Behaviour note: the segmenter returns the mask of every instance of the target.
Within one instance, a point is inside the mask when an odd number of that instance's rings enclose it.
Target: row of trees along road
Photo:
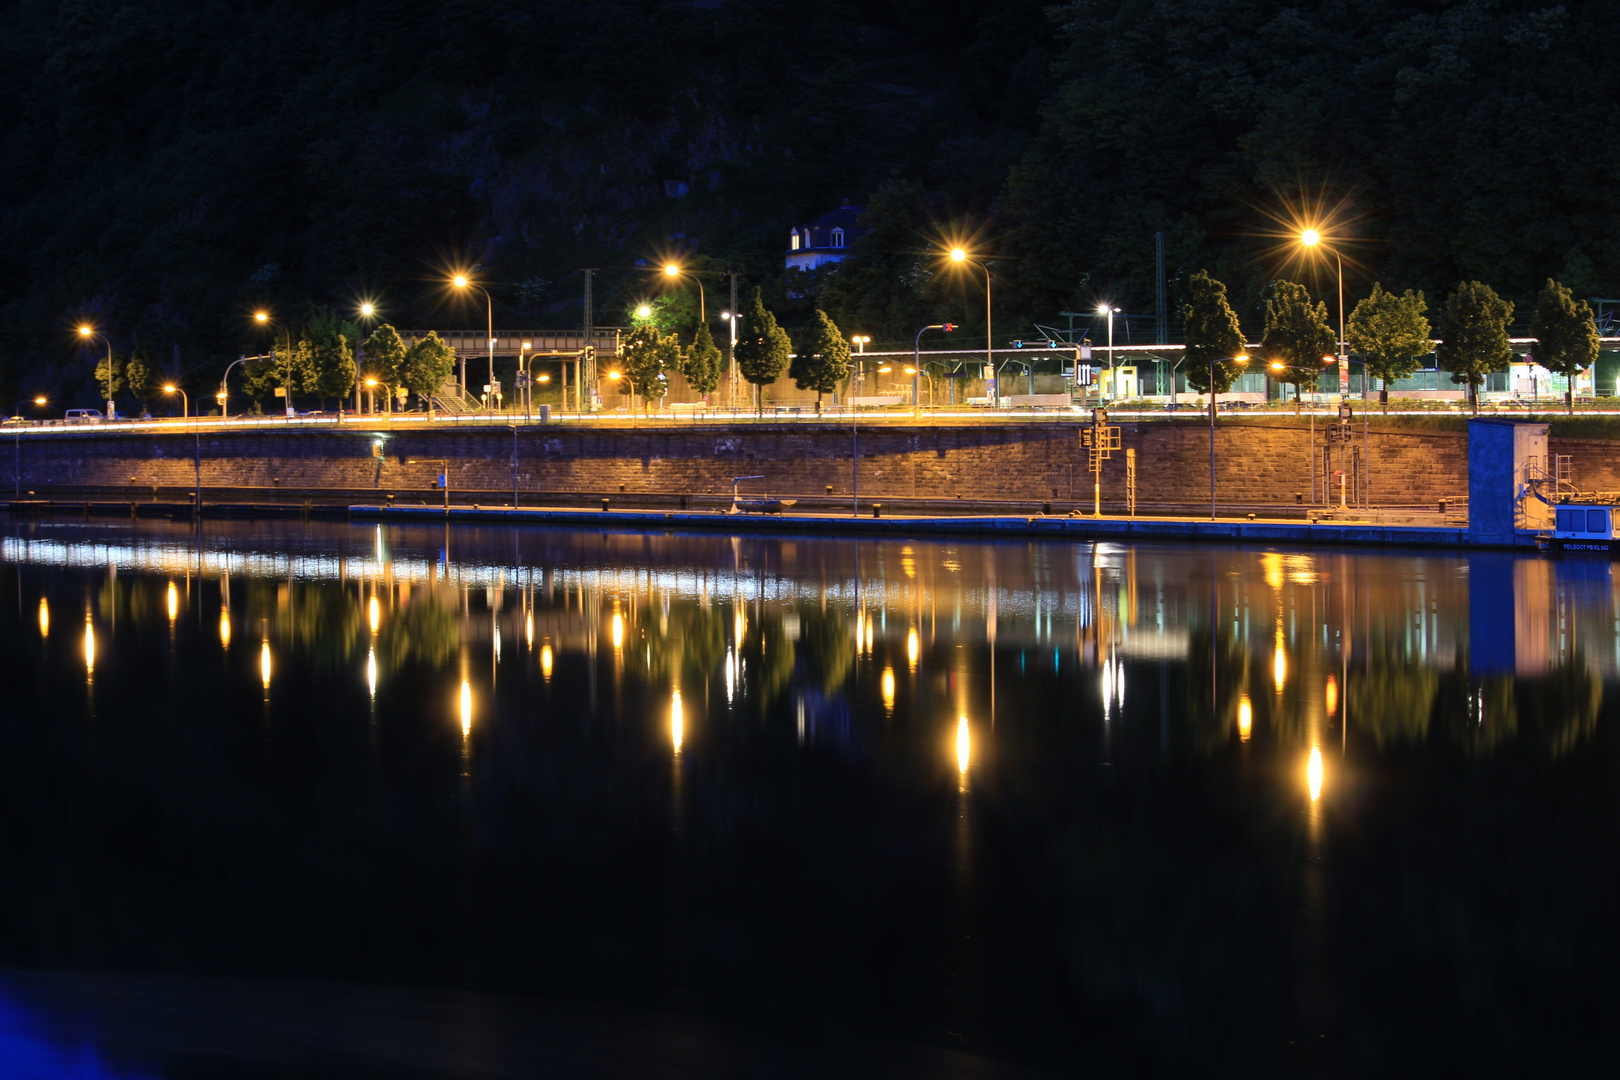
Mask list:
[[[1410,289],[1397,296],[1376,283],[1348,317],[1345,331],[1348,347],[1365,366],[1367,375],[1382,382],[1381,398],[1387,409],[1389,381],[1411,376],[1431,353],[1456,384],[1462,384],[1476,413],[1479,389],[1488,373],[1507,371],[1514,355],[1507,333],[1515,306],[1481,281],[1464,281],[1446,299],[1438,313],[1438,341],[1432,338],[1424,293]],[[1338,343],[1324,302],[1314,302],[1303,285],[1279,279],[1267,301],[1261,345],[1268,374],[1294,387],[1296,403],[1302,388],[1313,388]],[[1243,367],[1235,359],[1244,353],[1246,340],[1223,284],[1201,270],[1189,277],[1190,302],[1183,306],[1187,384],[1200,393],[1210,393],[1210,373],[1214,375],[1214,393],[1228,392]],[[1575,300],[1569,288],[1549,278],[1540,293],[1531,326],[1533,362],[1567,379],[1566,409],[1573,412],[1573,378],[1596,362],[1600,339],[1589,302]]]
[[[756,408],[763,409],[762,389],[787,373],[799,389],[816,392],[818,412],[823,394],[834,392],[850,374],[849,343],[833,320],[816,308],[796,350],[789,336],[763,302],[760,288],[755,288],[740,311],[736,358],[740,376],[755,387]],[[722,372],[722,356],[706,324],[700,324],[689,347],[683,348],[677,333],[664,334],[650,322],[639,322],[621,342],[621,392],[642,397],[644,407],[667,393],[669,373],[679,372],[697,394],[710,395],[718,388]]]

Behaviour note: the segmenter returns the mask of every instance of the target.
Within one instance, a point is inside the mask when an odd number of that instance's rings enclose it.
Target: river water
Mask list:
[[[0,1075],[40,1077],[1409,1075],[1589,1072],[1613,1062],[1620,802],[1611,686],[1620,662],[1620,611],[1606,561],[1170,545],[882,540],[305,523],[108,524],[41,520],[0,529],[3,717],[0,721]]]

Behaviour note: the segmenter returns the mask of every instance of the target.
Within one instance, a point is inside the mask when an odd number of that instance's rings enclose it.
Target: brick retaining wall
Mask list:
[[[472,427],[398,430],[385,439],[385,457],[372,457],[373,434],[358,423],[340,428],[274,432],[132,433],[76,432],[19,439],[22,488],[42,494],[77,488],[191,488],[199,447],[203,487],[419,491],[429,487],[439,467],[409,460],[447,458],[453,491],[511,491],[513,431]],[[851,482],[851,433],[848,426],[764,422],[728,427],[660,422],[636,427],[528,427],[517,433],[518,485],[526,494],[556,491],[729,493],[732,476],[762,474],[772,495],[848,495]],[[880,423],[859,428],[861,498],[1005,499],[1090,499],[1090,475],[1075,423],[946,423],[919,425]],[[1294,504],[1296,492],[1311,491],[1307,430],[1240,420],[1217,427],[1216,465],[1219,500],[1228,504]],[[1466,496],[1466,437],[1460,433],[1374,429],[1372,436],[1372,495],[1375,503],[1421,505]],[[1139,503],[1197,505],[1208,499],[1208,429],[1195,421],[1122,424],[1122,446],[1137,449]],[[1581,486],[1620,489],[1613,442],[1554,439],[1553,452],[1573,454]],[[1125,462],[1121,451],[1103,469],[1104,500],[1123,498]],[[0,476],[11,471],[8,449],[0,444]]]

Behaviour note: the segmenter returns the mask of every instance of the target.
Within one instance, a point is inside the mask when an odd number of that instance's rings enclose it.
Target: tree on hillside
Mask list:
[[[1566,378],[1566,411],[1573,414],[1573,386],[1575,375],[1596,363],[1599,350],[1599,335],[1591,306],[1586,300],[1576,301],[1567,287],[1549,278],[1540,292],[1531,325],[1531,334],[1535,338],[1534,359],[1541,366]]]
[[[680,366],[680,371],[694,391],[705,396],[714,392],[719,383],[721,370],[721,355],[706,324],[699,324],[693,342]]]
[[[1338,341],[1328,322],[1326,304],[1313,302],[1305,286],[1286,280],[1278,280],[1266,305],[1265,329],[1262,339],[1272,377],[1295,387],[1295,400],[1297,409],[1302,388],[1314,388],[1325,356],[1333,353]]]
[[[397,389],[403,385],[403,371],[406,348],[397,331],[390,324],[384,323],[375,328],[365,342],[365,375],[377,378],[379,382],[387,391],[387,397],[392,400]]]
[[[1513,303],[1499,297],[1489,285],[1475,281],[1464,281],[1448,296],[1439,313],[1439,338],[1435,352],[1440,366],[1451,373],[1453,382],[1465,385],[1474,413],[1478,412],[1478,388],[1487,373],[1507,370],[1512,356],[1507,330],[1514,308]]]
[[[735,353],[737,365],[743,378],[755,386],[757,407],[763,409],[762,388],[774,382],[788,366],[791,350],[790,340],[763,303],[760,289],[756,287],[748,301],[742,307]]]
[[[1427,307],[1423,292],[1410,290],[1399,296],[1384,291],[1380,283],[1375,283],[1370,295],[1359,302],[1349,317],[1346,331],[1348,346],[1363,358],[1366,376],[1381,380],[1380,399],[1387,413],[1390,381],[1408,376],[1419,368],[1423,357],[1434,351],[1435,343],[1430,337],[1431,327],[1424,313]]]
[[[800,390],[814,390],[817,394],[817,412],[821,412],[821,395],[836,391],[838,384],[849,377],[850,367],[849,344],[835,323],[819,308],[812,313],[811,324],[804,333],[798,350],[791,362],[789,373]]]
[[[454,350],[431,330],[426,336],[415,341],[405,350],[400,369],[402,384],[425,402],[442,388],[454,373],[456,360]]]
[[[649,321],[638,324],[622,339],[620,368],[626,382],[630,384],[627,393],[642,395],[644,407],[654,400],[662,398],[668,391],[667,374],[677,366],[679,355],[678,337],[662,333]]]
[[[1186,346],[1184,357],[1185,373],[1189,386],[1198,391],[1210,393],[1210,408],[1214,408],[1214,393],[1229,392],[1239,368],[1232,360],[1245,352],[1245,342],[1237,316],[1228,303],[1225,286],[1202,269],[1189,276],[1188,285],[1192,300],[1181,308]],[[1209,385],[1212,361],[1213,362],[1214,388]]]

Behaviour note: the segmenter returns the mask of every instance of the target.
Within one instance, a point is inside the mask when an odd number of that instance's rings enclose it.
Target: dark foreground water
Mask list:
[[[1121,545],[882,541],[296,524],[117,525],[41,522],[0,529],[0,1077],[73,1077],[1559,1075],[1612,1067],[1620,921],[1620,739],[1608,694],[1620,654],[1614,580],[1607,562]]]

